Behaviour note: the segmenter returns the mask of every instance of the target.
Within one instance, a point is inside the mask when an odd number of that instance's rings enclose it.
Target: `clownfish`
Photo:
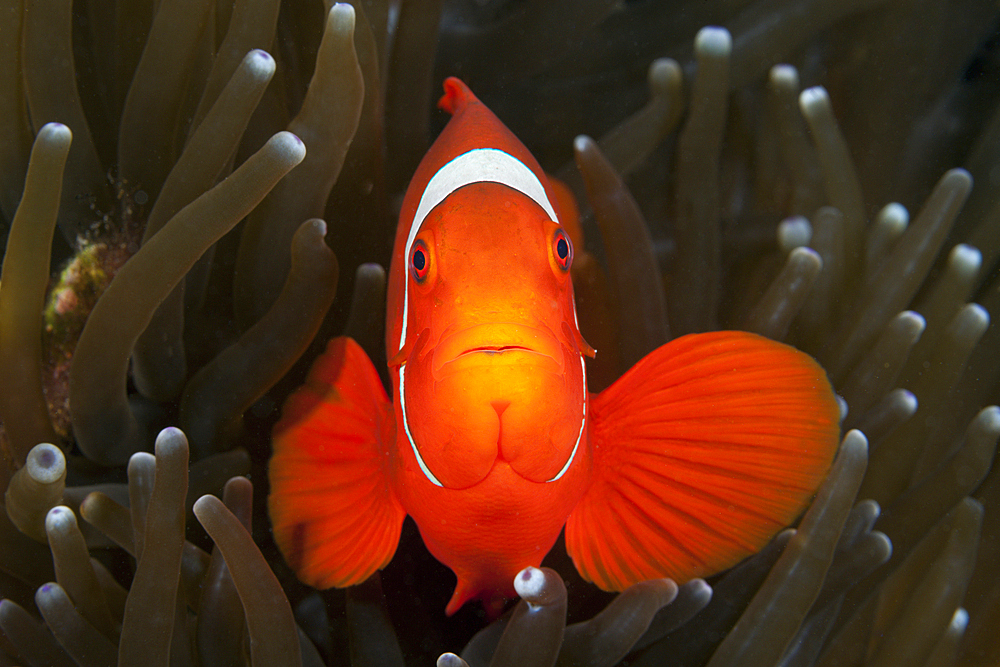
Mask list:
[[[392,385],[391,399],[364,351],[349,337],[334,338],[310,370],[306,383],[289,397],[273,432],[269,508],[275,541],[301,581],[319,589],[359,584],[392,560],[406,515],[412,516],[430,553],[454,572],[458,581],[445,611],[449,616],[474,597],[493,610],[514,594],[514,575],[527,566],[538,566],[565,527],[565,547],[581,576],[605,590],[617,591],[646,579],[670,577],[680,582],[721,571],[760,549],[804,509],[829,467],[839,440],[839,407],[823,369],[805,353],[753,334],[731,331],[686,335],[655,349],[600,394],[588,394],[585,358],[595,354],[578,329],[571,276],[573,245],[560,214],[556,194],[533,156],[460,80],[448,78],[439,105],[453,116],[419,165],[403,200],[388,280],[385,345]]]

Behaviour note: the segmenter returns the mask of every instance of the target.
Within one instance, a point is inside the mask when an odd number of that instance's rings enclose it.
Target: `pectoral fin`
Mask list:
[[[312,368],[305,384],[289,397],[284,407],[282,418],[274,428],[269,475],[271,490],[268,502],[275,540],[289,564],[303,582],[319,589],[359,584],[390,561],[397,546],[405,513],[389,487],[388,452],[393,436],[392,408],[373,365],[358,344],[348,337],[334,338]]]
[[[591,402],[591,440],[594,452],[594,483],[569,517],[566,528],[566,547],[581,574],[605,590],[619,590],[646,579],[670,577],[680,582],[726,569],[764,546],[772,535],[794,520],[817,489],[833,458],[839,438],[839,408],[824,371],[811,357],[788,346],[743,331],[686,335],[655,350]]]

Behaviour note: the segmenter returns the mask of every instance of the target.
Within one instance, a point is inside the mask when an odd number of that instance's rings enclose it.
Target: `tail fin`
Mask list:
[[[348,337],[334,338],[311,369],[305,385],[290,396],[284,407],[283,416],[274,429],[269,475],[271,491],[268,501],[275,540],[289,564],[303,582],[319,589],[359,584],[390,561],[396,549],[405,513],[388,487],[387,452],[393,437],[392,409],[375,369],[359,345]]]
[[[496,590],[463,578],[460,574],[452,596],[446,606],[445,614],[450,617],[469,601],[475,599],[479,599],[488,620],[492,622],[500,616],[506,603],[516,595],[513,591],[513,585],[509,586],[511,591],[505,595],[503,591]]]
[[[810,357],[788,346],[745,332],[719,332],[684,336],[655,350],[591,402],[591,440],[594,451],[594,482],[566,522],[566,547],[581,575],[606,590],[621,590],[639,581],[668,576],[680,582],[726,569],[764,546],[771,536],[796,518],[818,487],[834,456],[839,436],[839,406],[822,369]]]

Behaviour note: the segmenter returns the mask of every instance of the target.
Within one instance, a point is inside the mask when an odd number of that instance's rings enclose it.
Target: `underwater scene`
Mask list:
[[[1000,665],[1000,473],[994,462],[1000,422],[1000,232],[1000,5],[981,0],[441,0],[0,0],[0,488],[0,666],[396,666],[400,667]]]

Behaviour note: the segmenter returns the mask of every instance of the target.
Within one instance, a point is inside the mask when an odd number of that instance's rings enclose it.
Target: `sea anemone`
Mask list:
[[[1000,308],[998,45],[1000,9],[976,0],[845,0],[698,2],[529,0],[363,1],[346,4],[189,0],[10,0],[0,23],[0,210],[6,240],[0,287],[0,486],[6,489],[0,530],[0,665],[217,664],[527,665],[782,664],[986,665],[999,663],[1000,479],[992,461],[1000,432],[998,334],[989,316]],[[514,582],[522,601],[493,625],[474,607],[443,617],[451,575],[425,551],[409,522],[392,565],[359,587],[320,594],[297,583],[273,546],[263,505],[268,433],[281,405],[327,337],[347,331],[377,360],[390,238],[400,194],[442,120],[432,109],[442,77],[458,74],[577,197],[583,226],[574,273],[582,333],[602,351],[588,372],[598,390],[656,345],[688,332],[738,327],[792,343],[821,361],[843,401],[845,435],[837,459],[808,512],[760,553],[708,582],[647,581],[612,597],[579,580],[561,546]]]

